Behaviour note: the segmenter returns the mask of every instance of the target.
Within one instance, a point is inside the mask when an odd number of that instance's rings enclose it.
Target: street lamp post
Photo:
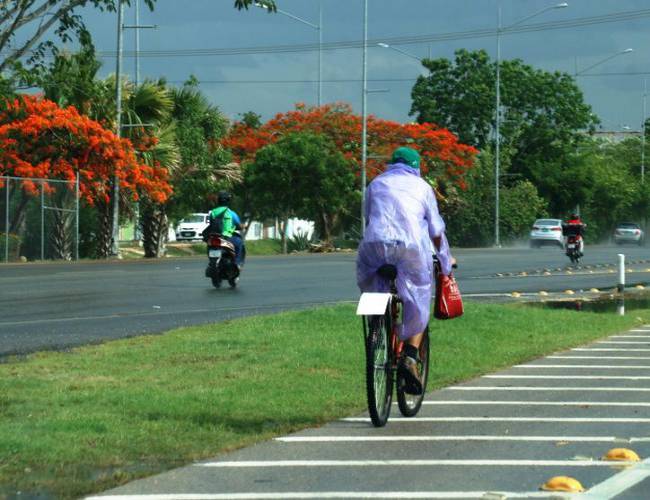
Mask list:
[[[544,8],[505,27],[501,27],[501,7],[499,3],[497,12],[496,49],[497,58],[496,65],[496,106],[495,129],[495,246],[500,247],[500,232],[499,228],[500,210],[500,194],[499,190],[500,170],[500,118],[501,113],[500,106],[500,40],[501,34],[526,21],[550,10],[568,7],[568,3],[563,2]]]
[[[127,25],[123,24],[124,9],[124,0],[118,0],[117,15],[117,47],[116,70],[116,88],[115,92],[116,104],[116,133],[118,137],[122,137],[122,87],[121,83],[122,75],[123,35],[124,29],[132,28],[138,30],[142,28],[155,28],[158,26],[152,25],[142,26],[138,24],[134,25]],[[111,249],[110,251],[111,255],[119,257],[119,186],[119,179],[116,173],[113,180],[113,203]],[[139,71],[139,67],[136,65],[136,75]],[[138,40],[137,45],[140,45]]]
[[[635,50],[631,48],[627,48],[604,58],[589,66],[583,69],[578,71],[577,58],[576,60],[575,71],[574,76],[579,76],[583,75],[588,71],[612,59],[621,55],[630,53]]]
[[[374,93],[388,92],[388,89],[377,89],[369,90],[367,87],[367,42],[368,0],[364,0],[363,31],[362,73],[362,150],[361,175],[361,191],[362,195],[361,210],[361,229],[360,233],[362,237],[365,233],[365,210],[366,190],[367,178],[366,174],[368,154],[367,153],[367,94]]]
[[[365,228],[366,224],[365,217],[366,187],[366,174],[367,152],[367,42],[368,0],[364,0],[363,25],[363,41],[362,64],[362,154],[361,177],[361,191],[362,195],[361,210],[361,236],[365,236]]]
[[[422,62],[422,59],[408,52],[398,48],[382,42],[376,43],[379,47],[391,49],[408,57],[415,59],[420,62]],[[429,53],[429,57],[430,59],[430,55]]]
[[[645,181],[645,130],[646,104],[646,100],[648,93],[648,79],[644,77],[643,82],[643,104],[642,111],[643,115],[641,121],[641,183],[643,184]]]
[[[124,9],[123,0],[118,0],[117,17],[117,50],[116,73],[116,135],[121,138],[122,91],[121,81],[122,61],[123,37],[123,25],[122,21]],[[119,179],[116,172],[113,179],[113,199],[112,230],[111,255],[115,256],[119,256]]]
[[[318,31],[318,96],[317,103],[320,108],[322,101],[322,1],[319,1],[319,21],[317,25],[304,19],[277,8],[275,12],[276,12],[306,25]],[[255,5],[260,8],[269,10],[267,5],[255,2]]]

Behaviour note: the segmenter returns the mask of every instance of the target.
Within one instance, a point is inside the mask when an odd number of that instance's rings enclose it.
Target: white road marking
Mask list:
[[[596,417],[592,418],[586,417],[398,417],[389,419],[392,422],[533,422],[537,423],[542,422],[546,423],[550,422],[565,423],[650,423],[650,418],[618,418]],[[342,418],[341,421],[350,422],[370,422],[370,419],[365,417],[349,417],[347,418]]]
[[[650,476],[650,459],[647,459],[611,477],[597,485],[591,488],[584,494],[580,496],[581,499],[590,500],[607,500],[615,497],[644,480]]]
[[[547,387],[525,386],[451,386],[443,389],[448,390],[481,391],[581,391],[585,392],[589,391],[610,392],[619,392],[623,391],[638,392],[650,392],[650,388],[610,387]]]
[[[645,345],[650,344],[650,342],[646,341],[599,341],[596,343],[601,344],[628,344],[641,345]]]
[[[371,492],[349,491],[339,491],[311,492],[280,492],[246,493],[194,494],[166,494],[112,495],[88,497],[84,500],[261,500],[284,499],[339,499],[356,498],[367,499],[371,498],[404,499],[462,499],[495,498],[557,498],[557,494],[552,492],[512,492],[490,491],[415,491],[411,492],[403,491],[383,491]]]
[[[650,348],[573,348],[572,351],[612,351],[633,352],[650,352]]]
[[[618,369],[622,370],[631,369],[645,369],[650,370],[650,365],[580,365],[553,365],[547,364],[537,365],[530,364],[526,365],[515,365],[514,368],[523,368],[546,369],[557,369],[568,368],[572,369],[577,368],[584,369],[588,368],[605,369]]]
[[[362,442],[427,441],[514,441],[547,442],[600,442],[623,443],[645,442],[650,441],[650,438],[619,438],[612,436],[538,436],[484,435],[446,435],[438,436],[416,435],[404,435],[400,436],[288,436],[275,438],[274,440],[289,443],[334,442]]]
[[[610,337],[611,338],[633,338],[650,339],[650,336],[646,335],[615,335]]]
[[[633,330],[628,330],[631,332],[650,332],[650,329],[631,329]]]
[[[568,377],[575,380],[650,380],[650,376],[626,376],[604,375],[575,375],[570,375],[486,375],[481,378],[488,379],[565,379]]]
[[[650,402],[599,402],[577,401],[495,401],[491,400],[487,401],[482,401],[478,400],[472,401],[461,401],[449,400],[443,401],[437,400],[435,401],[423,401],[422,405],[441,405],[445,406],[452,405],[492,405],[535,406],[612,406],[631,407],[650,407]]]
[[[503,460],[498,459],[492,460],[472,460],[428,459],[423,460],[306,460],[230,461],[198,463],[193,465],[200,467],[229,468],[262,468],[295,467],[358,467],[381,466],[406,466],[410,467],[437,466],[530,466],[542,466],[591,467],[612,467],[612,462],[593,460]],[[621,461],[616,462],[616,466],[624,466],[636,463],[634,462]]]
[[[581,359],[604,360],[650,360],[650,357],[634,356],[546,356],[546,359]]]

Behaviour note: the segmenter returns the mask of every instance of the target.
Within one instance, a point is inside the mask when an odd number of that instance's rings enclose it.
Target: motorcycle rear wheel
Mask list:
[[[211,277],[212,285],[216,288],[220,288],[221,286],[221,281],[223,281],[219,278]]]

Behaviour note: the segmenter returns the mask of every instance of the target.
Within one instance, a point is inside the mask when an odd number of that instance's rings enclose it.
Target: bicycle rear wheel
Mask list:
[[[392,368],[393,360],[392,346],[390,344],[391,319],[388,313],[380,316],[368,316],[364,317],[367,327],[366,350],[366,383],[368,407],[371,420],[374,426],[381,427],[385,425],[388,419],[391,407],[393,382]]]
[[[427,326],[425,330],[419,349],[419,357],[418,368],[423,390],[421,395],[413,395],[409,394],[404,391],[405,381],[400,377],[398,372],[396,384],[397,399],[400,412],[407,417],[412,417],[417,414],[423,402],[429,370],[429,330]]]

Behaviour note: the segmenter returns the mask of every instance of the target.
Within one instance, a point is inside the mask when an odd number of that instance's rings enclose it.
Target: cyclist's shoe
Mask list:
[[[422,383],[418,369],[418,361],[409,356],[402,356],[399,362],[398,369],[398,374],[404,382],[404,392],[413,395],[421,395],[423,391]]]

